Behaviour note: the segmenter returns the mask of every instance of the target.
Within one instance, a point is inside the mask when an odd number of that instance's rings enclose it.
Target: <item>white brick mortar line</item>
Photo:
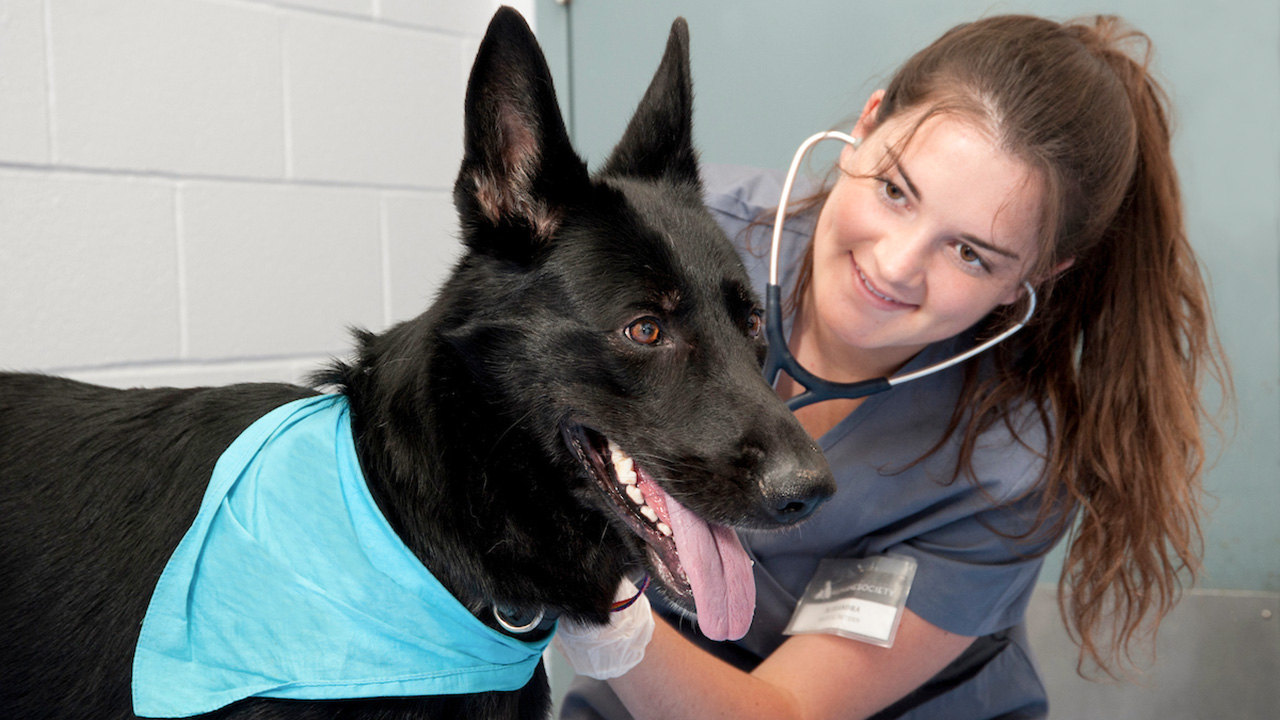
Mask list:
[[[59,165],[51,165],[0,161],[0,170],[37,173],[53,176],[59,175],[105,177],[116,177],[124,179],[160,180],[172,182],[200,182],[278,187],[345,189],[386,192],[452,192],[452,186],[387,184],[352,181],[321,180],[302,178],[281,178],[173,173],[174,172]]]

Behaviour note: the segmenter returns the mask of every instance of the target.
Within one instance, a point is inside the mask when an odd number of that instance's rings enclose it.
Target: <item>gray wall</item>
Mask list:
[[[902,59],[954,24],[986,14],[1028,12],[1063,18],[1095,12],[1119,13],[1152,37],[1155,47],[1155,66],[1176,108],[1175,154],[1184,188],[1190,234],[1210,279],[1218,327],[1234,372],[1238,398],[1238,420],[1206,481],[1212,510],[1206,520],[1205,570],[1202,588],[1280,591],[1280,402],[1276,396],[1280,358],[1280,5],[1273,0],[1197,4],[1126,0],[1104,3],[946,1],[886,3],[810,0],[647,1],[573,0],[566,6],[538,0],[539,35],[549,55],[577,145],[593,164],[599,162],[617,139],[656,66],[672,19],[681,14],[689,20],[696,99],[695,133],[704,161],[785,168],[798,142],[817,130],[848,125],[872,90],[882,85]],[[1057,580],[1052,562],[1043,580]]]

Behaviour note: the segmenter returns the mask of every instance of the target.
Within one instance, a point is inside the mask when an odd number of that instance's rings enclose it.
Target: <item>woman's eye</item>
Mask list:
[[[634,342],[644,345],[655,345],[661,341],[663,335],[661,327],[657,320],[651,317],[645,317],[634,321],[623,330],[627,337]]]
[[[895,204],[899,204],[906,200],[906,195],[900,186],[885,178],[878,178],[882,185],[882,191],[886,199]]]
[[[969,245],[963,243],[958,246],[957,251],[960,258],[964,263],[977,267],[987,268],[981,256],[975,252],[973,248]]]
[[[761,312],[757,310],[751,312],[747,320],[746,329],[749,336],[753,338],[758,338],[763,328],[764,321]]]

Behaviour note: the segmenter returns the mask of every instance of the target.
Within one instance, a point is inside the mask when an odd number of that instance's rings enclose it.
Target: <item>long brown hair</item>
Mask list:
[[[878,109],[877,126],[898,113],[922,110],[914,127],[939,114],[957,114],[990,132],[998,147],[1037,170],[1046,188],[1035,277],[1041,308],[1027,329],[994,351],[995,374],[982,380],[971,366],[944,441],[958,432],[962,440],[956,476],[972,475],[972,455],[982,433],[996,423],[1010,424],[1012,408],[1029,400],[1037,406],[1048,436],[1040,515],[1033,532],[1069,533],[1069,547],[1059,583],[1059,603],[1069,631],[1080,647],[1080,668],[1088,659],[1108,673],[1133,662],[1135,643],[1142,644],[1179,598],[1184,577],[1194,582],[1204,544],[1200,524],[1204,447],[1200,426],[1213,418],[1201,401],[1201,382],[1207,371],[1230,397],[1231,380],[1211,323],[1208,295],[1185,230],[1178,181],[1171,155],[1167,98],[1149,70],[1149,38],[1108,15],[1063,24],[1030,16],[999,16],[956,27],[912,58],[895,74]],[[793,210],[812,213],[826,199],[826,191],[797,202]],[[792,302],[803,298],[812,263],[811,247]],[[1064,497],[1078,508],[1074,527],[1060,505]],[[1055,277],[1050,270],[1066,259],[1075,259],[1069,270]],[[983,321],[1000,328],[1012,308]]]

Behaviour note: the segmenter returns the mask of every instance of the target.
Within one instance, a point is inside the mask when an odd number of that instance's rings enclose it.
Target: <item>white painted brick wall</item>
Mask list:
[[[461,153],[462,119],[456,86],[438,80],[461,75],[463,64],[458,39],[412,30],[352,26],[351,21],[318,17],[292,18],[288,20],[284,64],[289,87],[287,101],[291,176],[303,179],[411,186],[446,186],[452,182]],[[362,58],[360,63],[349,62],[352,57]]]
[[[49,161],[49,123],[48,119],[44,19],[41,3],[36,0],[6,0],[0,7],[0,157],[19,162],[44,163]]]
[[[0,0],[0,369],[47,371],[116,386],[196,385],[255,380],[299,381],[331,357],[347,353],[352,324],[378,330],[424,309],[459,251],[450,191],[461,152],[463,92],[472,57],[498,0]],[[534,0],[510,2],[532,22]]]
[[[0,364],[17,368],[97,365],[162,361],[179,357],[180,333],[177,300],[180,277],[175,233],[174,198],[171,184],[157,179],[65,173],[56,171],[24,172],[0,171]]]
[[[48,0],[48,42],[52,77],[54,162],[71,167],[121,169],[195,175],[281,177],[285,166],[281,62],[282,18],[250,6],[181,0],[128,0],[124,2],[101,2],[94,0]]]
[[[358,189],[195,183],[181,188],[179,206],[185,284],[182,295],[186,319],[186,352],[192,358],[242,357],[263,354],[274,356],[323,353],[347,344],[346,324],[378,328],[384,323],[379,201],[375,192]]]

